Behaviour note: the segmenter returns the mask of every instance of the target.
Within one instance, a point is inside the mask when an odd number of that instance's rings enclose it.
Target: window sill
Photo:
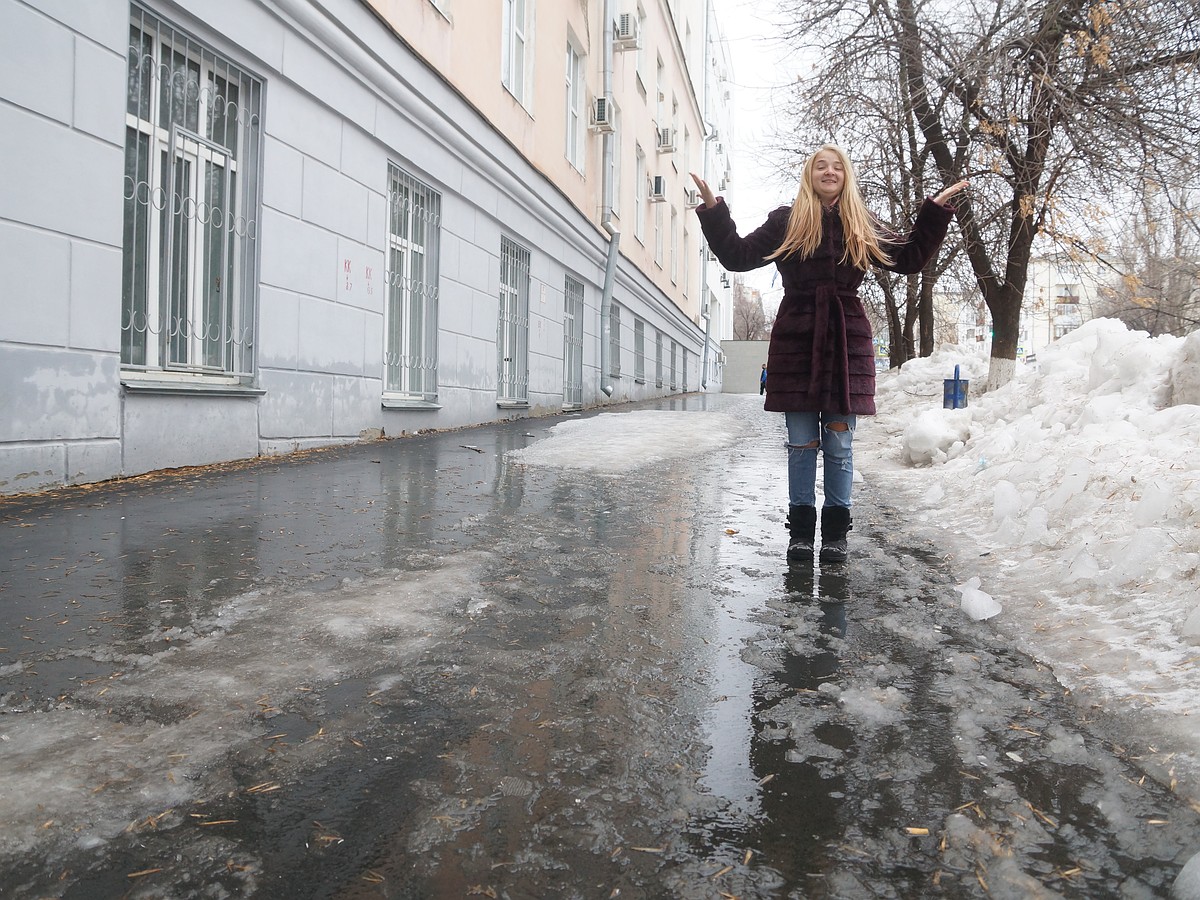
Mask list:
[[[385,409],[420,410],[438,410],[443,407],[435,401],[430,401],[407,398],[384,396],[381,400],[381,407]]]
[[[143,394],[206,396],[251,397],[266,395],[265,389],[252,386],[229,380],[206,379],[198,376],[172,377],[168,375],[159,377],[127,374],[121,377],[121,384],[127,392]]]

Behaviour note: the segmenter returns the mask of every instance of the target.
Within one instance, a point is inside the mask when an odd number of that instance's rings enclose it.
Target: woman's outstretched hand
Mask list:
[[[954,184],[947,187],[932,199],[940,205],[946,204],[949,200],[969,186],[969,180],[963,179]]]
[[[710,208],[716,205],[716,198],[707,182],[694,173],[690,174],[696,185],[705,206]]]

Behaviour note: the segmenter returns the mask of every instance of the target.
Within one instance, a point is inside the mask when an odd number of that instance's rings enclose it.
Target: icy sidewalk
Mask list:
[[[78,492],[65,499],[2,506],[5,660],[0,750],[9,776],[0,787],[0,881],[17,896],[254,897],[503,895],[514,896],[897,896],[1161,896],[1200,842],[1198,817],[1084,722],[1048,671],[1016,652],[991,626],[964,618],[936,545],[916,536],[870,481],[860,486],[850,568],[820,571],[784,562],[782,427],[756,397],[694,397],[554,421],[527,421]]]

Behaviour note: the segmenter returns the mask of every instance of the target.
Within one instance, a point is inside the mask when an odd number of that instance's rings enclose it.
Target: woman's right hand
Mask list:
[[[706,208],[710,208],[716,205],[716,198],[707,182],[695,173],[691,173],[691,176],[696,185],[702,199]]]

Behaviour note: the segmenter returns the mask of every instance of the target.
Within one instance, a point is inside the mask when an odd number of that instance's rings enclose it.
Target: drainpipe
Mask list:
[[[605,132],[603,136],[603,152],[602,226],[609,236],[609,241],[600,309],[600,389],[607,396],[612,396],[614,387],[609,380],[610,364],[611,308],[620,241],[620,233],[612,220],[613,198],[613,186],[611,172],[614,149],[613,132]],[[613,26],[614,19],[613,0],[604,0],[603,96],[610,102],[612,93],[614,41]]]

